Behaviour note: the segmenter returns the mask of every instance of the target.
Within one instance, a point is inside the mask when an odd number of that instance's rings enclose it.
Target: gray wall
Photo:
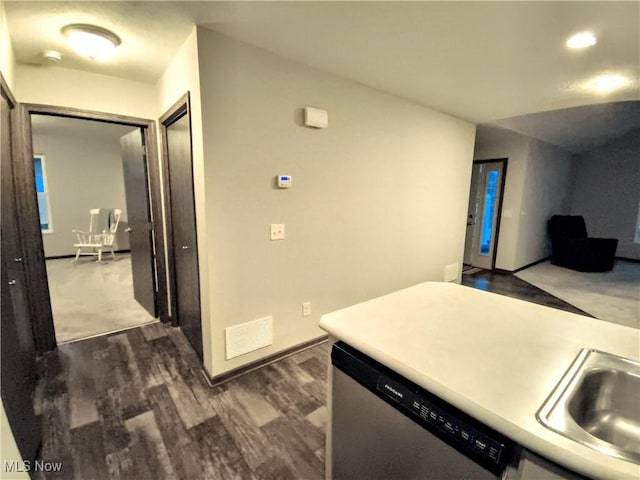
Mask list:
[[[51,208],[51,222],[54,232],[43,234],[45,257],[68,255],[76,253],[73,244],[77,240],[71,229],[88,230],[90,217],[88,212],[92,208],[104,207],[121,208],[123,212],[115,245],[116,249],[129,249],[128,239],[124,230],[127,218],[123,171],[120,153],[119,136],[132,128],[103,124],[99,124],[97,129],[89,129],[82,124],[97,123],[82,120],[55,118],[56,124],[39,125],[37,121],[33,122],[33,145],[34,153],[45,155],[46,170]]]
[[[532,138],[529,144],[528,160],[524,185],[520,227],[518,237],[518,245],[515,266],[519,268],[530,264],[551,255],[551,246],[547,239],[547,221],[553,214],[564,214],[569,212],[570,204],[570,194],[573,181],[571,176],[572,156],[568,151]]]
[[[500,227],[496,252],[496,268],[512,271],[516,269],[516,258],[518,251],[518,236],[521,218],[522,193],[524,188],[528,150],[528,141],[526,137],[504,129],[493,127],[478,126],[474,150],[474,160],[482,160],[508,158],[503,198]]]
[[[546,220],[554,214],[568,214],[570,209],[571,173],[572,157],[570,153],[559,148],[532,138],[510,131],[495,127],[479,126],[473,159],[480,160],[498,158],[508,158],[507,172],[496,261],[496,268],[512,271],[547,257],[551,253],[546,237]]]
[[[633,242],[639,214],[640,188],[640,130],[634,130],[622,137],[601,147],[577,156],[575,162],[574,181],[574,189],[572,198],[571,213],[584,216],[589,236],[615,238],[619,240],[616,256],[633,259],[640,259],[640,245]]]
[[[206,232],[199,232],[199,239],[207,238],[209,287],[210,317],[204,330],[211,332],[211,362],[206,366],[215,376],[232,368],[323,334],[317,325],[321,314],[427,280],[443,281],[445,264],[460,263],[462,259],[475,125],[288,60],[199,27],[198,42],[204,147],[205,192],[195,192],[205,198]],[[274,345],[228,361],[224,360],[224,327],[273,314],[274,322]],[[301,109],[307,105],[328,110],[329,126],[324,131],[302,127]],[[269,223],[285,223],[286,240],[269,241]],[[285,191],[274,188],[274,177],[279,174],[293,175],[293,187]],[[303,301],[312,302],[312,316],[302,317]]]

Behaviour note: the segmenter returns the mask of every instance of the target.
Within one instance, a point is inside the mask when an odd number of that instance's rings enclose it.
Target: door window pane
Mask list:
[[[492,170],[487,173],[486,195],[484,200],[483,219],[481,234],[480,251],[480,255],[489,256],[493,230],[493,223],[495,212],[495,207],[497,190],[499,173],[498,170]]]
[[[47,187],[45,163],[45,157],[42,155],[34,155],[33,159],[34,165],[35,180],[39,212],[41,231],[47,233],[52,233],[49,196]]]

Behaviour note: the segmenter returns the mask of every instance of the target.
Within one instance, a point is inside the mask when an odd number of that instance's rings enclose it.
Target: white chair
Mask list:
[[[77,250],[74,262],[78,261],[80,255],[86,255],[97,256],[97,262],[101,262],[103,249],[111,252],[113,260],[117,259],[113,250],[113,244],[122,212],[120,209],[101,209],[97,208],[89,210],[90,216],[90,222],[89,231],[73,230],[71,231],[77,235],[77,243],[73,244]]]

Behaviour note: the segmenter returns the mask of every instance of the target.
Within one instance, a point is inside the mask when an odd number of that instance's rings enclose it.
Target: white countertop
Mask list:
[[[640,467],[630,462],[608,457],[548,429],[537,421],[535,415],[582,348],[592,348],[640,361],[640,330],[590,318],[451,283],[427,282],[322,316],[320,326],[334,337],[349,344],[527,448],[569,469],[594,478],[640,478]]]

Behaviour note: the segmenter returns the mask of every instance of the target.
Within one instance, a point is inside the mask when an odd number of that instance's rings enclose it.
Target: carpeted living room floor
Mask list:
[[[579,272],[553,265],[548,261],[530,267],[515,274],[519,278],[567,302],[599,319],[634,328],[640,328],[640,263],[622,260],[616,260],[613,270],[608,272]]]

